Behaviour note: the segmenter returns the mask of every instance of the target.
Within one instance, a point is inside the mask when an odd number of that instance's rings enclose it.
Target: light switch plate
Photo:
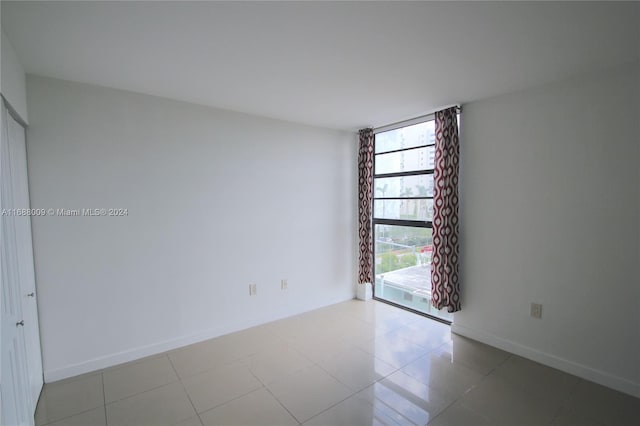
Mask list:
[[[542,315],[542,304],[535,303],[531,303],[531,309],[530,316],[534,318],[541,319]]]

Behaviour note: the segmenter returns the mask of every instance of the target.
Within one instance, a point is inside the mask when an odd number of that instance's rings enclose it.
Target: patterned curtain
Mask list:
[[[457,119],[457,109],[453,107],[436,113],[435,126],[436,137],[435,150],[434,187],[434,210],[432,236],[433,234],[433,250],[431,270],[432,303],[435,308],[440,309],[447,308],[448,312],[460,311],[459,254],[459,214],[458,207],[459,201],[458,188],[459,166],[459,141]]]
[[[373,257],[371,216],[372,216],[373,156],[374,134],[371,128],[359,130],[359,154],[358,161],[359,183],[359,273],[358,284],[373,283],[373,278],[372,255]]]

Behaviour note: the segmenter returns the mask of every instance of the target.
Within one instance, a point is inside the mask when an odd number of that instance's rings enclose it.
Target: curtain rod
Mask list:
[[[428,114],[405,120],[373,128],[373,133],[380,133],[386,131],[393,130],[398,128],[420,123],[434,118],[436,112]],[[442,109],[446,109],[454,106],[459,114],[462,110],[462,106],[458,105],[453,105]]]

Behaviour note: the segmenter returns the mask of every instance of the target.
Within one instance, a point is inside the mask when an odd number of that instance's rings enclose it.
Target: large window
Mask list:
[[[374,273],[375,277],[374,296],[379,299],[409,308],[442,319],[451,320],[451,314],[437,310],[431,306],[430,272],[432,247],[433,189],[433,178],[435,143],[435,122],[432,120],[375,134],[373,198]]]

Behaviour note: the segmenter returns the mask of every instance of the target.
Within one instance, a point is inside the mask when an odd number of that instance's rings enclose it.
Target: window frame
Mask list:
[[[435,142],[433,143],[377,153],[375,152],[376,136],[377,134],[431,121],[435,120],[435,116],[431,116],[419,121],[404,125],[399,125],[393,128],[385,128],[381,131],[374,130],[374,138],[373,161],[372,166],[373,170],[372,177],[372,210],[371,214],[372,222],[372,236],[376,224],[432,228],[432,220],[427,221],[406,219],[388,219],[375,217],[375,200],[433,200],[434,196],[386,197],[376,197],[375,184],[375,179],[414,176],[433,176],[435,169],[424,169],[409,171],[386,173],[376,174],[376,159],[378,155],[383,155],[391,153],[404,152],[422,148],[435,147]],[[375,258],[375,246],[374,248],[374,260]]]
[[[376,197],[375,183],[375,179],[414,176],[433,176],[434,172],[434,168],[399,172],[375,174],[377,156],[391,153],[402,152],[424,148],[435,147],[435,142],[426,144],[376,153],[376,138],[377,134],[431,121],[435,121],[435,114],[431,115],[374,129],[374,139],[372,171],[371,235],[374,240],[372,246],[372,261],[373,275],[372,291],[374,299],[429,318],[446,324],[451,325],[451,321],[399,304],[389,300],[380,298],[376,296],[375,285],[376,278],[375,273],[376,265],[375,261],[376,257],[375,230],[376,225],[383,225],[402,226],[433,229],[432,220],[393,219],[376,218],[375,213],[375,201],[386,200],[433,200],[433,194],[429,196],[389,197]]]

